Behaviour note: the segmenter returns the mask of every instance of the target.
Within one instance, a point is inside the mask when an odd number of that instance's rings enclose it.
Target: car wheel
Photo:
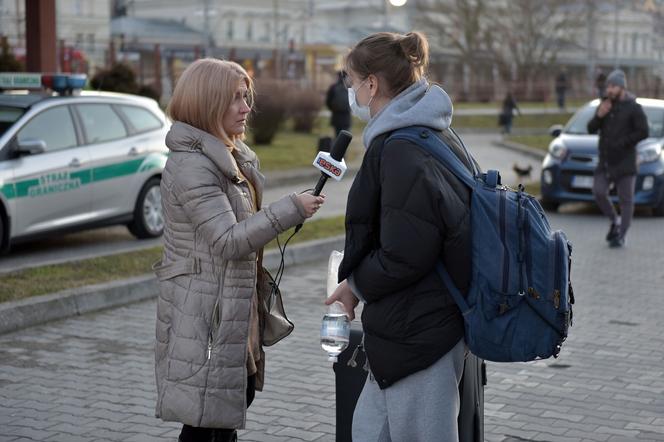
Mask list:
[[[559,202],[545,199],[540,199],[540,203],[543,209],[554,212],[559,208],[560,204]]]
[[[160,187],[160,179],[155,177],[150,179],[143,187],[140,192],[137,200],[134,212],[134,219],[127,227],[133,235],[140,239],[149,238],[154,238],[162,235],[164,227],[164,221],[162,209]]]
[[[652,208],[652,212],[653,216],[660,217],[664,217],[664,197],[663,195],[662,199],[658,205]]]
[[[5,238],[5,230],[4,221],[1,215],[0,216],[0,254],[2,254],[7,251],[5,250],[8,249],[4,246],[6,246],[4,238]]]

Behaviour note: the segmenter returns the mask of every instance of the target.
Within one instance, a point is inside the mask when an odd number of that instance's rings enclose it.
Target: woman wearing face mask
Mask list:
[[[157,308],[156,345],[156,381],[158,393],[156,415],[164,420],[184,423],[179,441],[236,441],[236,429],[245,427],[247,407],[252,403],[255,391],[262,389],[264,364],[256,286],[257,276],[257,258],[265,245],[280,233],[312,216],[325,199],[308,194],[291,194],[261,208],[264,177],[259,173],[257,156],[243,141],[253,93],[253,82],[241,66],[233,62],[202,58],[186,69],[178,81],[168,108],[168,114],[174,122],[166,138],[170,153],[161,181],[162,204],[165,220],[163,257],[154,268],[161,285]]]
[[[359,300],[364,303],[362,318],[364,344],[370,372],[356,407],[353,422],[353,441],[358,442],[458,441],[457,422],[459,407],[458,384],[463,370],[465,350],[463,320],[459,310],[433,267],[441,257],[458,288],[466,292],[470,278],[469,190],[438,161],[417,145],[403,140],[386,140],[394,130],[411,126],[426,126],[445,141],[466,164],[471,167],[448,130],[452,116],[452,104],[447,94],[438,86],[429,84],[423,75],[428,63],[428,43],[422,34],[414,32],[405,35],[382,33],[372,35],[357,43],[346,58],[346,79],[351,107],[355,115],[368,121],[362,137],[367,151],[350,191],[347,205],[345,255],[339,270],[340,285],[327,303],[341,301],[352,319]]]

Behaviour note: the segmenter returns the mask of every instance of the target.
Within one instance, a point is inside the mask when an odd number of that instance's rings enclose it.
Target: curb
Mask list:
[[[538,149],[532,148],[522,144],[506,141],[492,141],[492,144],[495,146],[504,148],[527,155],[541,161],[546,157],[547,153]]]
[[[55,293],[0,304],[0,334],[10,333],[21,329],[57,320],[153,298],[158,295],[158,287],[156,277],[150,273],[133,278],[87,286]],[[332,250],[343,250],[345,236],[334,237],[297,244],[288,248],[284,257],[286,266],[327,259]],[[276,269],[280,262],[281,256],[278,250],[270,250],[264,254],[264,265],[269,269]]]

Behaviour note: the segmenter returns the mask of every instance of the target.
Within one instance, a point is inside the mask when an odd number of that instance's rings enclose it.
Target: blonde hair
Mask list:
[[[171,99],[166,111],[171,120],[183,122],[214,135],[232,149],[236,137],[230,137],[223,128],[223,117],[230,106],[240,84],[243,80],[248,89],[248,106],[252,106],[254,91],[253,82],[244,68],[235,62],[210,58],[198,59],[187,67],[177,82]]]
[[[355,45],[346,57],[345,63],[347,68],[358,74],[362,80],[372,74],[381,76],[386,82],[391,96],[395,96],[415,82],[420,80],[424,76],[429,60],[429,48],[426,36],[419,32],[410,32],[404,35],[395,33],[379,32],[366,37]]]

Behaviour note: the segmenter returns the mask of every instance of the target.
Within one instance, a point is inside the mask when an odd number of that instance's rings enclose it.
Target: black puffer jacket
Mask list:
[[[610,111],[602,119],[595,115],[590,121],[587,126],[589,133],[599,133],[599,157],[598,170],[607,172],[611,178],[616,179],[628,175],[636,175],[638,170],[636,145],[642,140],[648,137],[649,130],[646,116],[641,106],[636,101],[635,96],[627,95],[624,99],[613,103]]]
[[[441,256],[457,286],[465,293],[470,281],[471,261],[469,189],[438,161],[417,145],[403,140],[392,140],[385,144],[388,134],[382,134],[372,141],[349,193],[347,210],[345,255],[339,271],[340,281],[352,275],[352,282],[366,302],[362,316],[365,339],[365,348],[371,369],[380,387],[385,388],[402,378],[431,365],[450,350],[463,336],[463,320],[459,310],[433,268]],[[446,129],[440,135],[467,164]]]

